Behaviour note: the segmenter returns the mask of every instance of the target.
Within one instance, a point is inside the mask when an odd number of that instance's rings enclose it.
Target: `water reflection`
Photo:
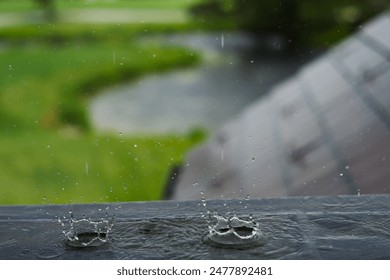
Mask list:
[[[280,43],[272,38],[259,41],[247,34],[236,33],[218,34],[196,34],[148,37],[141,40],[143,44],[180,45],[191,48],[201,53],[203,60],[199,66],[189,69],[176,71],[140,79],[138,82],[119,86],[106,90],[92,101],[90,108],[90,112],[93,124],[98,130],[131,133],[186,132],[195,127],[203,127],[211,131],[216,129],[229,119],[240,114],[243,108],[265,94],[275,84],[293,73],[303,63],[300,58],[280,55],[277,49]],[[266,49],[264,54],[260,55],[255,50],[262,45]]]

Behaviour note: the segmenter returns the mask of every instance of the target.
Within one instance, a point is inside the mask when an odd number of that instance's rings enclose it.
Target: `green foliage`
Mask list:
[[[44,11],[46,20],[50,22],[54,22],[57,18],[57,13],[55,7],[55,0],[35,0],[35,1]]]
[[[204,128],[200,127],[194,127],[189,131],[187,135],[188,139],[189,139],[194,143],[199,143],[203,141],[207,136],[207,132]]]
[[[105,25],[81,24],[74,24],[57,23],[53,24],[33,25],[26,25],[3,28],[0,29],[0,40],[15,45],[23,45],[34,42],[50,45],[57,47],[79,44],[85,44],[95,42],[100,42],[122,44],[132,42],[135,38],[141,34],[165,33],[180,32],[191,30],[197,30],[199,26],[191,23],[161,24],[146,23],[142,24],[111,24]]]
[[[374,1],[370,0],[355,1],[345,0],[332,0],[328,1],[322,0],[288,0],[268,1],[246,0],[247,1],[235,0],[228,1],[220,0],[207,0],[195,6],[191,9],[192,13],[204,22],[210,21],[214,23],[219,22],[230,22],[235,24],[234,29],[243,29],[251,31],[261,35],[268,34],[282,34],[289,44],[290,49],[306,47],[321,47],[328,46],[354,31],[365,21],[389,7],[390,0],[378,0]]]

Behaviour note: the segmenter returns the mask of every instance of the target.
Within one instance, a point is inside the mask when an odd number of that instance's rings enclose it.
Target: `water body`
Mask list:
[[[256,40],[248,34],[216,33],[212,34],[197,33],[189,34],[143,38],[143,43],[147,44],[151,42],[162,44],[181,45],[202,53],[203,59],[201,64],[191,69],[177,70],[157,75],[151,75],[134,82],[117,86],[103,91],[92,100],[90,106],[90,115],[93,126],[99,131],[108,131],[124,133],[147,133],[186,132],[195,127],[202,127],[212,131],[230,119],[240,114],[243,108],[264,95],[276,84],[294,73],[304,63],[302,58],[281,55],[282,42],[276,37],[262,40]],[[260,46],[263,50],[262,54],[257,51]]]

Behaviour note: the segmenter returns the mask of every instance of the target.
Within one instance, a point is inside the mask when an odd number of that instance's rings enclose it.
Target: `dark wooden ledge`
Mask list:
[[[205,210],[199,201],[176,202],[178,201],[89,205],[14,206],[0,206],[0,259],[390,259],[390,195],[365,195],[361,196],[271,198],[244,201],[236,200],[217,200],[207,201],[207,207],[211,212],[215,211],[223,215],[230,211],[245,219],[252,215],[266,238],[266,244],[242,249],[214,247],[203,241],[208,231],[207,221],[200,216]],[[110,218],[114,216],[114,225],[109,235],[109,242],[101,246],[90,248],[74,248],[66,245],[63,228],[56,219],[61,216],[67,227],[70,216],[70,210],[76,219],[84,216],[96,220],[106,217]]]

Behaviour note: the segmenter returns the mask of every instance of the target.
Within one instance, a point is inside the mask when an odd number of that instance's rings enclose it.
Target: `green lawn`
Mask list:
[[[181,161],[188,150],[196,144],[198,140],[190,135],[160,135],[146,136],[102,135],[95,132],[90,128],[86,109],[89,97],[96,94],[101,88],[127,80],[134,80],[144,74],[192,65],[197,61],[197,56],[188,50],[170,47],[138,45],[134,39],[139,31],[138,27],[126,26],[101,26],[97,29],[90,26],[58,25],[38,28],[30,27],[21,27],[0,30],[0,39],[8,43],[0,51],[1,78],[0,84],[0,204],[80,203],[152,200],[160,198],[171,167]],[[162,26],[149,26],[159,31]]]
[[[150,137],[123,137],[83,134],[79,135],[72,131],[65,130],[54,133],[39,131],[26,131],[15,133],[10,132],[3,134],[0,139],[0,145],[5,148],[0,150],[1,164],[0,162],[1,204],[31,204],[54,203],[82,203],[128,201],[139,201],[160,199],[166,182],[169,169],[172,165],[183,160],[183,155],[194,143],[187,137],[170,135]]]

